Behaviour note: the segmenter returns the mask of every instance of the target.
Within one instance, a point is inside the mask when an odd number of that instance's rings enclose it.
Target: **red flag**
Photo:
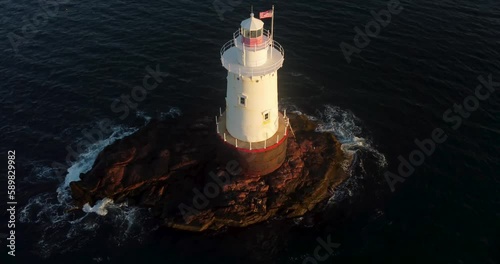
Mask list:
[[[259,17],[260,19],[271,18],[273,17],[273,10],[271,10],[273,9],[262,12],[259,13]]]

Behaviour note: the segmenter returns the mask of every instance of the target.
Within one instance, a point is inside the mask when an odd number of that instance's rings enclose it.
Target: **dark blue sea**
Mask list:
[[[0,263],[297,263],[500,263],[500,2],[496,0],[400,1],[287,1],[187,0],[179,1],[1,0],[0,5],[0,110],[1,224]],[[109,204],[105,216],[72,209],[68,184],[90,169],[98,153],[107,145],[134,132],[154,118],[164,119],[215,116],[224,104],[227,73],[220,62],[220,49],[250,12],[251,3],[256,13],[275,6],[274,37],[285,49],[284,67],[279,71],[280,108],[305,114],[320,124],[319,130],[335,134],[346,152],[355,154],[354,165],[343,164],[351,178],[332,192],[323,214],[288,220],[278,218],[251,227],[198,234],[165,229],[147,210],[124,204]],[[15,151],[16,172],[15,257],[8,255],[7,238],[10,213],[6,211],[8,151]],[[158,86],[144,94],[132,94],[151,70],[160,72]],[[374,15],[393,8],[388,23],[373,25]],[[363,33],[370,22],[372,32],[366,37],[356,37],[358,27]],[[342,47],[349,47],[351,54],[347,60]],[[426,142],[427,151],[422,150],[416,142]],[[325,243],[335,243],[337,247],[323,247]],[[417,165],[404,166],[401,159]],[[271,19],[265,19],[267,29]]]

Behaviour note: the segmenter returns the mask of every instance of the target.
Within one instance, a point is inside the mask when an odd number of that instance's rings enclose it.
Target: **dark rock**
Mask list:
[[[127,201],[131,204],[151,208],[154,215],[162,218],[167,226],[178,229],[197,231],[233,226],[241,227],[264,221],[273,217],[284,218],[299,217],[314,209],[316,205],[332,195],[328,191],[345,180],[347,176],[340,166],[348,157],[341,151],[339,142],[331,134],[314,132],[316,125],[302,115],[289,115],[295,136],[288,139],[286,160],[278,170],[268,175],[257,177],[247,177],[244,171],[236,175],[217,155],[221,142],[215,131],[213,121],[207,118],[188,122],[187,118],[164,121],[154,120],[134,134],[122,139],[107,147],[99,154],[91,170],[87,173],[81,175],[81,180],[70,184],[74,200],[77,206],[81,207],[86,203],[93,204],[99,200],[107,197],[119,202]]]

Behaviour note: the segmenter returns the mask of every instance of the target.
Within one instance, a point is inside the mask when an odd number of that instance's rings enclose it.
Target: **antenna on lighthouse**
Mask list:
[[[272,53],[272,52],[274,48],[274,20],[275,16],[274,11],[275,13],[274,9],[274,5],[272,5],[272,13],[271,30],[271,45],[272,49],[271,50],[271,55]]]

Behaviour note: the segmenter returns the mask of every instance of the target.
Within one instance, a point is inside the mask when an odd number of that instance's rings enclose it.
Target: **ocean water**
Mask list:
[[[166,229],[144,209],[104,201],[100,207],[72,210],[68,184],[90,168],[99,151],[116,140],[132,133],[153,118],[182,118],[195,115],[216,115],[224,102],[227,74],[220,64],[220,49],[249,13],[251,3],[240,1],[69,1],[50,2],[1,0],[0,107],[1,156],[7,166],[7,150],[16,150],[17,197],[16,258],[9,257],[2,237],[1,263],[133,263],[141,261],[158,263],[499,263],[500,257],[500,95],[494,91],[461,116],[453,112],[454,104],[473,103],[480,76],[500,83],[500,2],[491,0],[419,1],[400,1],[401,11],[392,15],[389,23],[348,61],[341,50],[341,42],[354,45],[355,27],[362,29],[374,19],[371,13],[387,9],[389,1],[254,1],[254,11],[263,11],[276,4],[275,38],[285,49],[285,63],[279,74],[280,108],[305,114],[320,123],[318,130],[335,134],[343,145],[343,149],[355,155],[355,163],[342,165],[352,176],[331,194],[322,214],[290,220],[277,219],[241,230],[230,229],[215,233],[193,234]],[[386,179],[387,172],[398,174],[399,156],[406,159],[418,148],[415,142],[431,138],[435,129],[441,129],[446,137],[404,181],[395,183],[393,192]],[[126,107],[115,101],[128,96],[141,84],[149,68],[161,72],[160,85]],[[324,261],[313,257],[321,240],[339,244]],[[2,174],[0,193],[4,197],[7,189],[6,174]],[[3,211],[0,233],[5,233],[8,214]]]

